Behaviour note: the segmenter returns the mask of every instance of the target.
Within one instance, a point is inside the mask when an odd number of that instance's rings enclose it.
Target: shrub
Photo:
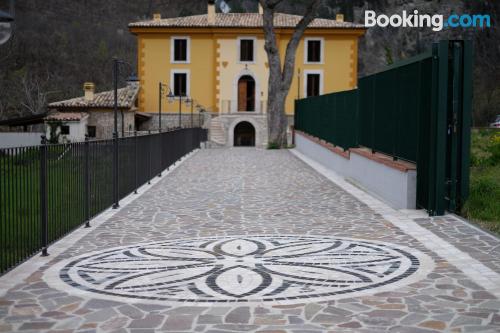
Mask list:
[[[497,136],[492,137],[491,141],[491,145],[488,147],[488,151],[490,155],[488,159],[488,164],[492,166],[500,166],[500,134],[497,138]]]
[[[270,142],[269,144],[268,142],[267,149],[272,150],[276,150],[281,148],[279,144],[272,142]]]

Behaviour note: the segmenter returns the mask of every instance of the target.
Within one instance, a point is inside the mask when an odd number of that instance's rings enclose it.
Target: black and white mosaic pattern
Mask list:
[[[392,288],[394,283],[411,283],[433,270],[432,260],[422,253],[392,244],[345,238],[267,235],[263,236],[241,236],[209,237],[166,241],[114,248],[63,262],[53,269],[65,283],[84,291],[109,296],[115,296],[152,301],[197,302],[213,303],[236,302],[295,302],[320,298],[323,300],[369,293],[375,289],[379,292],[384,286]]]

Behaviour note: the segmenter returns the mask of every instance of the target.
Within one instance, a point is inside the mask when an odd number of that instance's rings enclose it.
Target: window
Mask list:
[[[190,39],[187,37],[173,37],[171,41],[171,63],[190,63]]]
[[[96,126],[87,126],[87,133],[89,138],[95,138],[96,136]]]
[[[306,97],[310,97],[319,96],[319,95],[323,94],[323,73],[320,71],[306,71],[305,74],[305,95]]]
[[[253,39],[239,39],[240,57],[240,62],[254,62],[254,54],[255,40]]]
[[[60,134],[63,135],[69,135],[70,133],[70,126],[66,125],[63,125],[59,128],[61,128],[61,130]]]
[[[305,62],[308,63],[322,63],[323,61],[323,39],[306,39],[305,48],[306,46],[306,57]]]
[[[188,86],[188,73],[184,71],[176,71],[178,72],[173,72],[173,79],[174,91],[173,91],[175,96],[187,96],[189,95]]]

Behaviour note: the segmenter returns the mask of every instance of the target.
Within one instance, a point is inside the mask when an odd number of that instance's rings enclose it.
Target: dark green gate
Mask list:
[[[421,115],[422,131],[420,137],[420,146],[429,148],[421,150],[417,163],[418,173],[417,204],[427,209],[431,215],[442,215],[445,211],[458,212],[469,195],[469,174],[472,109],[472,75],[473,49],[471,41],[442,41],[433,45],[433,59],[431,89],[432,94],[430,107]]]
[[[469,173],[470,133],[472,113],[472,63],[473,51],[471,41],[442,41],[433,45],[432,51],[395,64],[380,72],[360,79],[358,89],[299,100],[296,102],[295,129],[308,133],[345,149],[362,146],[370,148],[374,152],[379,152],[392,156],[395,160],[401,159],[417,163],[417,207],[426,209],[430,215],[442,215],[446,211],[458,212],[468,196]]]

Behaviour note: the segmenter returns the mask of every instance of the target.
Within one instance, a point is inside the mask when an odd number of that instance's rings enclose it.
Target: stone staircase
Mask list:
[[[211,119],[210,123],[210,127],[209,131],[210,135],[210,142],[213,143],[218,146],[225,146],[227,141],[224,127],[219,117],[216,117]]]

